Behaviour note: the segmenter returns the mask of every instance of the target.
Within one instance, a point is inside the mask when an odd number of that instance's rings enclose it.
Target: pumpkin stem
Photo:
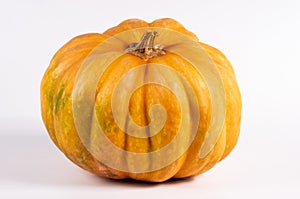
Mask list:
[[[136,43],[131,43],[125,51],[125,52],[139,57],[142,59],[146,60],[166,54],[165,53],[165,51],[164,51],[162,46],[160,45],[154,45],[154,41],[158,34],[156,31],[146,31],[142,37],[140,42]]]

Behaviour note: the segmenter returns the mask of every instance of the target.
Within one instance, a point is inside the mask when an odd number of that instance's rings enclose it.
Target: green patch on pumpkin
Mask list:
[[[60,88],[60,89],[57,95],[56,94],[55,102],[54,111],[56,115],[57,113],[57,112],[63,108],[65,104],[66,98],[64,98],[64,93],[65,85],[62,85]]]

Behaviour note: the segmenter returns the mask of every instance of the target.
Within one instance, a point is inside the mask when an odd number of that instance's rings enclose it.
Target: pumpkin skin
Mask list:
[[[150,23],[136,19],[127,20],[101,34],[94,33],[77,36],[62,47],[54,56],[41,82],[41,108],[43,121],[51,138],[58,148],[73,162],[80,167],[97,175],[108,178],[119,179],[130,178],[143,181],[162,182],[172,178],[183,178],[198,175],[210,169],[217,163],[225,158],[232,150],[236,144],[239,136],[241,116],[241,97],[232,66],[224,55],[218,50],[206,44],[199,42],[197,37],[192,33],[186,30],[183,26],[173,19],[166,18],[157,20]],[[103,155],[127,165],[128,171],[124,171],[112,168],[104,164],[92,155],[83,143],[78,133],[74,122],[72,94],[77,75],[81,66],[85,59],[96,47],[107,39],[122,32],[138,28],[146,28],[149,27],[165,28],[179,32],[189,37],[200,45],[210,57],[218,69],[224,88],[226,103],[225,121],[219,137],[211,151],[203,158],[199,158],[198,154],[210,124],[212,115],[212,108],[210,94],[202,76],[194,70],[189,63],[178,56],[167,51],[165,55],[145,60],[131,54],[125,54],[110,64],[98,84],[95,96],[95,111],[98,121],[105,123],[105,134],[113,144],[124,150],[139,153],[146,153],[160,149],[172,141],[179,127],[177,123],[181,115],[180,106],[171,92],[156,85],[146,85],[136,90],[131,97],[128,108],[131,116],[138,125],[147,125],[150,121],[148,112],[153,104],[160,104],[166,109],[167,117],[164,128],[157,135],[144,139],[135,137],[127,134],[119,129],[113,121],[113,116],[109,107],[112,91],[123,75],[129,70],[137,66],[149,63],[163,64],[171,67],[184,77],[189,80],[197,96],[199,106],[200,120],[196,136],[187,151],[170,164],[158,170],[139,173],[135,169],[145,167],[150,168],[153,163],[150,158],[140,162],[132,162],[129,157],[118,157],[108,152]],[[102,145],[91,126],[91,145]],[[191,133],[187,131],[187,136]]]

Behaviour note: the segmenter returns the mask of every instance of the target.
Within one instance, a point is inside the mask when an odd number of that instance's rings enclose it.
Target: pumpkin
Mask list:
[[[233,68],[223,53],[215,48],[203,43],[199,42],[197,37],[173,19],[165,18],[156,20],[150,23],[137,19],[127,20],[101,34],[93,33],[77,36],[64,45],[54,56],[42,79],[40,93],[42,118],[48,132],[55,145],[73,162],[80,167],[97,175],[114,179],[130,178],[143,181],[162,182],[172,178],[184,178],[201,174],[207,171],[227,156],[237,143],[240,128],[241,112],[241,98]]]

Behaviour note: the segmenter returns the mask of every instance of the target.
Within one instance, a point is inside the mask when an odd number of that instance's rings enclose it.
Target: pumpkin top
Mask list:
[[[155,28],[163,28],[168,29],[179,32],[187,36],[196,41],[198,41],[198,40],[197,36],[193,33],[189,31],[181,24],[175,20],[170,18],[162,18],[154,21],[150,23],[148,23],[142,20],[138,19],[129,19],[122,22],[118,25],[109,29],[103,33],[104,35],[113,36],[122,32],[138,28],[150,28],[148,27]]]

